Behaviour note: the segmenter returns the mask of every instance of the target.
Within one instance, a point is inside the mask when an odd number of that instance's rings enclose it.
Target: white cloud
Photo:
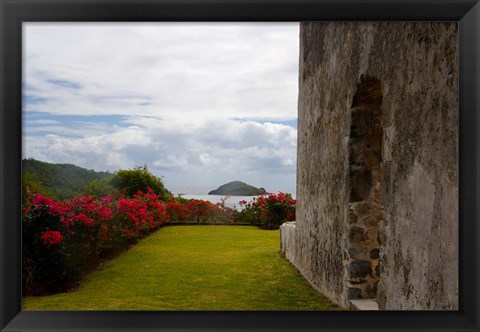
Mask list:
[[[194,184],[198,186],[219,185],[226,181],[250,179],[262,186],[274,186],[278,178],[285,177],[284,186],[293,186],[291,177],[295,175],[296,145],[296,130],[289,126],[267,123],[261,124],[251,121],[224,120],[213,123],[206,121],[174,127],[170,123],[148,118],[135,118],[127,120],[138,125],[117,128],[115,132],[101,135],[93,135],[80,138],[72,138],[49,135],[43,139],[29,140],[25,143],[34,158],[50,161],[73,163],[88,168],[114,171],[121,168],[130,168],[147,164],[153,173],[164,177],[167,184],[178,186],[186,186]]]
[[[28,124],[33,125],[51,125],[60,124],[60,122],[56,120],[32,120],[28,122],[30,123]]]

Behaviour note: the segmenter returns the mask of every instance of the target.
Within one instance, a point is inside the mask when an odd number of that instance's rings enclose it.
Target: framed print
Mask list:
[[[479,327],[479,229],[478,225],[480,4],[476,1],[229,1],[0,0],[1,19],[0,190],[1,234],[0,325],[2,331],[69,330],[353,330],[420,330],[477,331]]]

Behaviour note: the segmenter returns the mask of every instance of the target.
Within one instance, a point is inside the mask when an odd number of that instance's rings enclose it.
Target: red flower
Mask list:
[[[246,200],[242,200],[238,203],[241,205],[246,205],[247,203],[247,201]]]
[[[123,232],[127,237],[131,238],[135,237],[134,236],[130,230],[125,228],[124,230],[123,228]]]
[[[65,217],[63,218],[61,218],[60,221],[61,222],[67,226],[68,227],[72,227],[76,224],[75,223],[72,219]]]
[[[38,206],[41,205],[47,206],[51,206],[55,205],[55,201],[52,199],[44,196],[40,194],[39,194],[33,199],[33,203]]]
[[[92,218],[88,218],[84,213],[80,213],[74,216],[74,218],[84,226],[94,227],[94,221]]]
[[[105,221],[108,220],[113,217],[114,211],[108,207],[106,206],[99,206],[97,211],[101,219],[101,220]]]
[[[115,198],[111,195],[106,196],[102,197],[101,196],[100,201],[104,203],[109,203],[113,201],[114,199]]]
[[[23,208],[23,214],[25,215],[29,213],[30,213],[31,209],[29,206],[27,206]]]
[[[257,200],[257,206],[260,205],[264,204],[266,202],[266,198],[262,196],[259,196]]]
[[[57,214],[59,209],[58,208],[57,203],[52,199],[48,197],[39,194],[33,199],[33,203],[36,207],[43,206],[44,206],[48,208],[48,213],[52,215],[53,215]]]
[[[53,245],[61,244],[63,239],[63,237],[59,231],[46,231],[41,235],[40,240],[42,241],[45,246],[49,247]]]

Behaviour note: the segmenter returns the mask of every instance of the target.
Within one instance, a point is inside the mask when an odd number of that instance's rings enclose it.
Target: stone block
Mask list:
[[[355,260],[351,261],[349,266],[348,271],[349,278],[364,278],[372,275],[372,267],[370,262],[366,260]]]
[[[362,222],[368,227],[378,227],[381,220],[382,220],[382,216],[380,215],[374,215],[372,216],[367,218]]]
[[[348,290],[348,296],[347,294],[348,299],[361,299],[361,290],[359,288],[349,287]]]
[[[349,234],[349,239],[354,242],[360,242],[364,241],[368,239],[368,236],[366,230],[360,227],[354,226],[353,225],[350,229]]]
[[[351,190],[350,201],[352,202],[365,200],[369,198],[372,188],[373,182],[372,173],[369,169],[362,167],[352,167],[350,172],[351,180]]]
[[[380,249],[376,248],[370,251],[370,258],[373,259],[379,259]]]
[[[364,255],[365,255],[366,251],[364,246],[360,245],[356,245],[352,243],[351,242],[348,246],[348,254],[350,258],[359,258]]]

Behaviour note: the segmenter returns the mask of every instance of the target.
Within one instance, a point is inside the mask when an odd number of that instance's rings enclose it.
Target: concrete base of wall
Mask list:
[[[296,246],[295,243],[295,232],[296,230],[295,221],[290,222],[286,222],[280,226],[281,248],[281,252],[285,255],[286,259],[290,261],[292,264],[296,266],[295,261],[295,256],[296,258],[295,251]]]
[[[362,299],[358,300],[350,300],[350,309],[353,310],[373,311],[379,310],[379,308],[378,304],[375,300],[369,299]]]

